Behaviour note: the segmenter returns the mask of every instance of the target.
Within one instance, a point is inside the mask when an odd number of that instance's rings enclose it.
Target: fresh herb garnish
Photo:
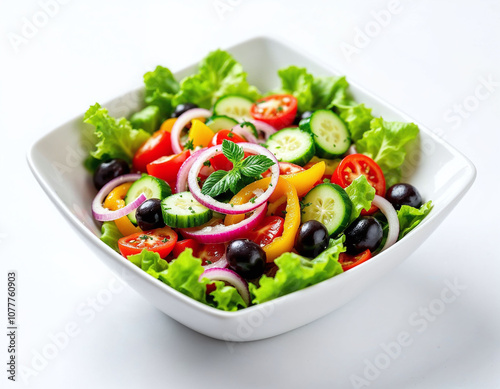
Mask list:
[[[211,166],[211,164],[209,160],[208,160],[204,162],[203,165],[209,167]]]
[[[210,175],[205,182],[201,191],[205,195],[213,197],[217,196],[229,190],[236,194],[241,188],[241,181],[247,178],[255,178],[269,169],[275,163],[270,159],[263,155],[254,155],[244,158],[244,149],[232,141],[224,140],[222,144],[222,151],[224,155],[229,161],[233,163],[233,169],[229,171],[217,170]]]
[[[187,150],[194,150],[194,146],[193,141],[191,138],[190,140],[188,140],[184,146],[184,149]]]

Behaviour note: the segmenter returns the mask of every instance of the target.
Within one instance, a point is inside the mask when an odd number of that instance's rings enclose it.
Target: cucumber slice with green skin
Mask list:
[[[315,155],[315,147],[313,137],[309,132],[303,131],[298,128],[286,128],[277,132],[270,136],[266,143],[266,147],[273,153],[280,162],[287,162],[303,166]]]
[[[199,226],[211,220],[212,216],[212,211],[206,207],[202,205],[194,198],[190,192],[183,192],[174,194],[162,200],[162,212],[164,221],[166,225],[175,228],[189,228]]]
[[[215,103],[214,108],[214,114],[217,116],[228,116],[235,119],[239,121],[244,121],[252,119],[252,117],[250,113],[250,109],[254,102],[248,98],[243,96],[237,95],[227,95],[222,97]]]
[[[349,224],[352,207],[352,203],[349,197],[343,188],[335,184],[325,183],[316,186],[307,193],[303,200],[302,217],[301,219],[302,223],[311,220],[315,220],[320,222],[325,225],[330,235],[335,236],[342,232]]]
[[[124,200],[126,205],[130,203],[136,199],[142,193],[146,194],[147,199],[156,198],[161,200],[171,194],[171,189],[169,185],[164,181],[155,177],[148,175],[144,175],[139,179],[132,184],[127,193]],[[132,223],[137,224],[136,216],[135,215],[135,210],[127,215],[129,219]]]
[[[303,120],[299,123],[299,127],[303,130],[309,132],[313,135],[316,148],[316,156],[323,158],[332,158],[340,156],[348,150],[351,144],[350,134],[345,124],[336,114],[329,110],[317,110],[309,117]]]
[[[206,123],[206,124],[213,132],[217,132],[224,129],[228,129],[229,130],[238,124],[238,121],[230,117],[223,115],[219,115],[221,116],[212,116]]]

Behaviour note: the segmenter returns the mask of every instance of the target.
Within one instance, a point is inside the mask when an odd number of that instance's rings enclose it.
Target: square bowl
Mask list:
[[[114,273],[159,309],[177,321],[198,332],[214,338],[230,341],[248,341],[262,339],[284,333],[311,322],[333,311],[352,299],[412,253],[428,237],[450,212],[471,186],[476,176],[475,167],[468,159],[419,123],[354,83],[350,83],[350,89],[356,100],[373,108],[373,112],[389,120],[411,121],[420,126],[420,138],[409,150],[403,170],[403,180],[417,186],[424,199],[433,201],[434,209],[419,226],[400,241],[379,255],[349,271],[307,288],[265,303],[234,312],[225,312],[205,305],[186,296],[147,274],[100,241],[100,228],[91,215],[91,203],[95,194],[90,176],[83,166],[83,161],[94,143],[85,124],[82,115],[60,126],[34,143],[28,154],[28,162],[33,173],[45,192],[70,224]],[[264,91],[274,89],[278,84],[277,70],[288,65],[304,66],[315,75],[339,75],[336,71],[291,46],[267,37],[258,37],[241,43],[228,49],[248,73],[249,82]],[[115,117],[126,116],[142,108],[143,91],[141,87],[102,105]],[[177,80],[194,72],[196,64],[175,73]]]

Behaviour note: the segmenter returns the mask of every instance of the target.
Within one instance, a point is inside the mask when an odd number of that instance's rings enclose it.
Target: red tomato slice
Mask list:
[[[224,244],[199,244],[197,249],[194,254],[196,258],[200,258],[202,261],[202,265],[205,265],[213,263],[217,261],[224,255],[226,250]]]
[[[345,252],[340,254],[339,258],[339,262],[342,266],[344,272],[366,261],[372,257],[370,250],[367,250],[355,256],[350,255],[346,253]]]
[[[286,127],[292,124],[295,118],[297,111],[297,100],[293,95],[284,94],[280,95],[270,95],[259,100],[251,106],[250,111],[251,114],[254,119],[262,121],[272,126],[278,130]]]
[[[260,224],[253,229],[253,230],[246,234],[245,238],[249,239],[262,247],[270,243],[276,238],[282,235],[284,230],[284,218],[277,216],[267,216],[262,220]]]
[[[221,130],[215,134],[211,141],[211,145],[213,146],[222,144],[224,139],[235,143],[239,143],[246,142],[246,140],[234,133],[229,130]],[[222,154],[220,154],[210,159],[211,166],[216,170],[223,170],[228,171],[232,169],[234,165]],[[245,157],[251,154],[245,153]]]
[[[119,250],[124,257],[128,257],[130,255],[141,253],[143,249],[150,251],[157,252],[161,258],[167,257],[174,247],[177,241],[178,237],[175,231],[173,231],[169,226],[157,229],[138,233],[124,237],[118,240]]]
[[[172,154],[171,141],[171,133],[165,130],[158,130],[138,149],[133,158],[133,168],[142,172],[147,172],[147,164],[152,162],[163,156],[167,156]]]
[[[178,172],[181,166],[184,162],[190,155],[190,150],[186,150],[178,154],[171,155],[169,156],[165,156],[153,161],[147,165],[147,172],[151,175],[164,180],[170,185],[172,190],[174,190],[177,179]]]
[[[194,254],[198,248],[198,242],[197,242],[193,239],[185,239],[181,241],[177,241],[172,251],[172,254],[173,258],[177,258],[186,248],[192,248]]]
[[[281,175],[288,175],[297,173],[306,170],[306,169],[298,165],[290,163],[284,162],[279,162],[280,174]],[[265,172],[261,175],[265,178],[266,177],[270,177],[272,174],[270,169]]]
[[[342,160],[333,174],[331,180],[334,183],[339,185],[343,188],[345,188],[351,184],[353,180],[362,175],[366,177],[371,186],[375,188],[376,194],[383,197],[386,191],[386,185],[384,176],[381,168],[374,160],[363,154],[353,154],[347,156]],[[377,207],[372,206],[369,211],[362,211],[361,215],[370,215],[377,211]]]

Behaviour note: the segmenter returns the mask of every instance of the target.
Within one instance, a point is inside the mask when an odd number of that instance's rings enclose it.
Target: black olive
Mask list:
[[[253,242],[247,239],[238,239],[230,242],[226,250],[226,258],[229,264],[229,268],[243,277],[247,279],[253,279],[262,275],[266,268],[266,254],[260,246]]]
[[[306,111],[300,114],[298,112],[294,120],[293,124],[295,125],[299,125],[300,121],[307,118],[311,116],[313,112],[311,111]]]
[[[104,162],[99,165],[94,173],[93,180],[95,188],[99,190],[106,184],[115,178],[122,175],[130,173],[130,168],[126,161],[122,159],[112,159]]]
[[[199,107],[195,104],[191,103],[182,103],[184,104],[180,104],[175,107],[174,111],[171,116],[172,118],[176,118],[178,117],[187,111],[194,108],[198,108]]]
[[[373,252],[378,248],[383,238],[383,230],[381,224],[374,218],[370,216],[366,216],[364,217],[360,217],[353,222],[344,232],[346,237],[345,244],[347,253],[351,255],[356,255],[368,249]]]
[[[145,201],[137,208],[136,213],[137,224],[142,230],[146,231],[158,228],[161,228],[165,226],[165,223],[162,215],[161,202],[159,199],[152,198]]]
[[[328,247],[329,239],[329,235],[326,227],[318,221],[314,220],[310,220],[302,224],[299,229],[296,237],[295,248],[298,253],[306,257],[313,258],[317,256]]]
[[[422,198],[420,194],[416,188],[412,185],[403,183],[399,183],[394,185],[390,187],[386,193],[386,199],[393,205],[396,210],[400,209],[402,205],[407,205],[412,207],[419,208],[422,204]]]

